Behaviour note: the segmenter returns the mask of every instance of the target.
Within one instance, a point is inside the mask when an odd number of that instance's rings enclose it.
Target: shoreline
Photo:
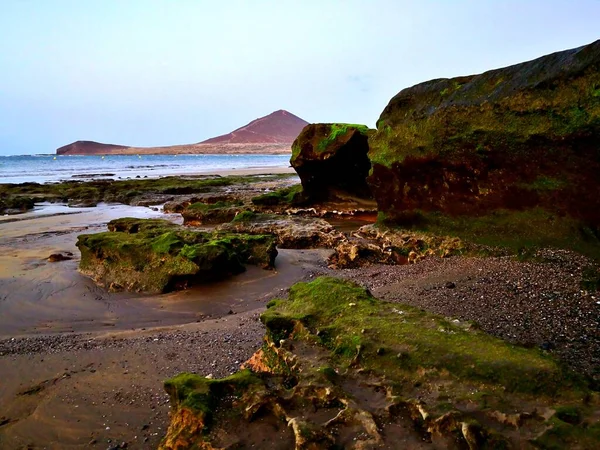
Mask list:
[[[204,160],[201,155],[153,155],[146,155],[145,158],[157,157],[152,164],[145,164],[146,160],[136,155],[112,155],[102,160],[100,155],[83,155],[79,156],[59,155],[56,161],[51,156],[32,157],[35,162],[31,173],[9,168],[0,171],[0,184],[11,184],[34,183],[44,184],[61,182],[103,180],[121,180],[141,178],[146,179],[162,178],[167,176],[234,175],[269,174],[294,173],[289,164],[289,158],[280,158],[288,155],[233,155],[205,155],[219,157],[229,156],[230,159],[217,159],[216,163],[225,167],[210,167],[215,165],[215,161],[210,160],[206,163],[209,167],[203,167]],[[128,159],[118,163],[110,158],[115,156]],[[82,166],[83,160],[92,162],[86,166]],[[67,162],[60,162],[68,158],[75,158]]]

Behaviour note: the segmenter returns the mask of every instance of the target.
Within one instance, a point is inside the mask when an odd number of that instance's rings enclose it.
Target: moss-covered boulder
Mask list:
[[[35,202],[33,198],[24,196],[16,195],[8,195],[5,197],[0,199],[0,214],[15,214],[22,213],[34,208],[34,204]]]
[[[292,145],[292,155],[290,163],[299,175],[303,188],[304,194],[311,199],[320,200],[339,194],[368,198],[372,198],[365,180],[371,167],[367,154],[369,149],[368,142],[369,129],[363,125],[341,124],[313,124],[305,127]]]
[[[377,131],[370,139],[369,158],[373,167],[368,182],[380,208],[390,219],[415,210],[438,211],[452,215],[475,215],[497,210],[521,210],[538,206],[560,215],[568,215],[594,225],[600,225],[600,45],[597,40],[590,45],[549,55],[527,62],[473,76],[432,80],[403,90],[390,101],[377,122]]]
[[[597,393],[590,391],[585,381],[540,350],[517,347],[478,331],[471,324],[452,321],[402,304],[379,301],[364,289],[352,283],[324,276],[309,283],[298,283],[291,288],[289,299],[272,301],[261,318],[267,329],[264,346],[244,365],[257,373],[242,370],[232,377],[212,381],[199,375],[182,374],[164,383],[172,403],[171,425],[160,447],[164,450],[182,449],[253,448],[312,449],[431,448],[469,449],[482,448],[598,448],[600,427],[597,419],[600,408]]]
[[[277,254],[275,239],[271,236],[228,233],[212,233],[192,231],[164,220],[155,220],[127,218],[110,221],[108,232],[78,236],[77,246],[81,252],[80,272],[91,277],[96,283],[111,290],[123,290],[152,293],[159,293],[184,288],[194,283],[212,280],[245,271],[244,264],[255,264],[265,268],[272,268]]]
[[[219,201],[219,202],[211,204],[200,202],[193,203],[186,207],[181,213],[184,220],[184,225],[196,226],[210,224],[219,224],[229,222],[241,211],[241,209],[238,203],[227,202]]]

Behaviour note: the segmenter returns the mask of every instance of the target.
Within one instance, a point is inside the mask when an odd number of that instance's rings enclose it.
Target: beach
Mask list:
[[[223,376],[232,373],[261,346],[264,330],[257,317],[268,301],[284,292],[296,281],[307,278],[324,264],[328,250],[279,251],[274,271],[265,271],[253,266],[233,278],[158,296],[129,293],[109,293],[78,272],[79,253],[75,245],[78,234],[105,231],[107,222],[118,217],[161,218],[181,223],[181,214],[163,214],[159,208],[102,203],[95,207],[72,208],[59,204],[42,204],[31,212],[0,217],[0,406],[0,448],[87,448],[96,442],[99,448],[126,442],[130,448],[155,448],[166,430],[169,409],[168,398],[162,387],[163,380],[185,371]],[[219,175],[249,175],[265,173],[264,169],[222,170]],[[47,257],[58,253],[73,256],[69,260],[49,262]],[[288,173],[288,168],[274,168],[267,172]]]
[[[64,203],[41,202],[28,212],[0,217],[0,426],[0,449],[29,448],[63,449],[68,448],[156,448],[165,435],[170,420],[171,402],[163,387],[164,381],[186,371],[217,379],[234,373],[262,347],[266,329],[259,319],[269,301],[286,297],[292,284],[326,275],[354,281],[382,299],[436,313],[458,323],[474,323],[487,333],[522,346],[547,349],[576,371],[597,377],[600,342],[595,331],[600,303],[593,293],[580,290],[584,269],[591,263],[586,257],[562,250],[544,250],[533,261],[519,262],[508,254],[481,258],[457,255],[443,258],[430,253],[413,264],[391,264],[376,260],[353,267],[337,266],[330,258],[344,241],[366,239],[356,229],[375,220],[373,211],[365,211],[361,202],[346,210],[339,204],[324,204],[314,209],[288,209],[276,215],[283,224],[278,236],[320,236],[320,241],[301,239],[296,247],[279,246],[273,271],[247,264],[245,272],[223,280],[194,285],[187,289],[160,294],[108,291],[79,272],[80,252],[76,245],[78,235],[105,232],[109,221],[120,218],[163,219],[178,225],[184,221],[178,207],[196,201],[249,200],[297,185],[288,168],[223,170],[213,176],[194,176],[160,182],[140,180],[130,204],[97,202],[95,206],[68,206]],[[172,186],[197,186],[198,193],[166,194],[144,189],[174,190]],[[72,195],[81,195],[87,185],[82,183]],[[202,183],[216,184],[207,190]],[[309,214],[295,219],[293,214]]]

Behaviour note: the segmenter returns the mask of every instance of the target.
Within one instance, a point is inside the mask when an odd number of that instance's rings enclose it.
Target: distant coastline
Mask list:
[[[92,141],[78,141],[71,144],[61,147],[55,151],[57,155],[155,155],[178,154],[212,154],[216,155],[237,154],[258,154],[281,155],[291,154],[291,143],[231,143],[209,144],[200,143],[196,144],[150,147],[133,147],[118,145],[100,143]]]
[[[284,155],[291,154],[291,145],[295,139],[308,122],[284,110],[278,110],[266,116],[258,118],[243,126],[229,133],[208,139],[199,143],[178,145],[149,147],[139,147],[123,145],[108,144],[87,140],[80,140],[56,149],[56,154],[61,155],[161,155],[184,154],[211,154],[215,155],[242,154]]]

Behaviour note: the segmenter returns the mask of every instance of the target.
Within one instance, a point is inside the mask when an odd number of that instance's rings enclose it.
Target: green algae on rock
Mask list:
[[[7,195],[6,197],[0,199],[0,214],[12,214],[25,212],[29,210],[34,208],[34,200],[30,197],[19,195]]]
[[[478,331],[472,325],[446,319],[402,304],[379,301],[363,288],[349,282],[323,276],[310,283],[298,283],[291,288],[288,300],[273,300],[261,318],[267,329],[264,347],[245,365],[258,373],[254,376],[246,370],[239,372],[234,379],[208,380],[198,375],[183,374],[165,383],[173,408],[170,427],[160,447],[165,450],[196,448],[206,449],[263,447],[265,441],[279,444],[271,448],[324,449],[351,448],[519,448],[536,445],[542,448],[594,448],[598,441],[598,416],[600,405],[597,393],[591,392],[582,378],[564,368],[550,356],[539,350],[517,347]]]
[[[79,235],[77,245],[81,252],[80,272],[91,277],[96,283],[111,290],[123,290],[152,293],[160,293],[185,287],[192,283],[206,281],[245,271],[243,264],[254,264],[267,268],[272,268],[277,254],[275,240],[272,236],[225,233],[210,233],[189,230],[165,220],[124,218],[111,221],[108,225],[109,232]]]
[[[193,203],[186,207],[181,213],[184,220],[184,225],[190,225],[219,224],[231,221],[241,210],[239,203],[227,202],[220,201],[213,204],[199,202]]]
[[[10,198],[22,196],[29,196],[37,201],[64,202],[73,205],[88,205],[93,206],[100,202],[113,202],[127,204],[131,204],[141,199],[148,200],[155,204],[163,203],[173,196],[208,193],[213,190],[230,186],[264,182],[266,180],[277,180],[289,178],[291,174],[275,174],[271,175],[225,176],[204,175],[192,176],[168,176],[160,178],[146,179],[111,180],[77,181],[69,181],[45,184],[33,183],[11,184],[0,184],[0,195],[4,198]]]
[[[390,101],[378,120],[377,131],[369,140],[369,158],[373,166],[368,181],[379,208],[391,219],[407,211],[420,210],[472,216],[500,209],[521,210],[539,206],[561,215],[565,214],[596,226],[600,225],[600,151],[600,98],[595,94],[600,86],[600,40],[589,45],[549,55],[527,62],[473,76],[433,80],[403,90]]]
[[[266,193],[252,198],[252,203],[257,206],[263,206],[267,207],[278,206],[294,206],[301,205],[307,202],[308,200],[303,192],[302,185],[298,184],[271,192]]]
[[[371,132],[365,125],[341,124],[320,124],[307,125],[294,142],[292,146],[292,155],[290,163],[300,177],[305,195],[314,200],[321,200],[340,192],[360,197],[371,198],[370,192],[365,180],[372,165],[367,156],[368,148],[368,137]]]

